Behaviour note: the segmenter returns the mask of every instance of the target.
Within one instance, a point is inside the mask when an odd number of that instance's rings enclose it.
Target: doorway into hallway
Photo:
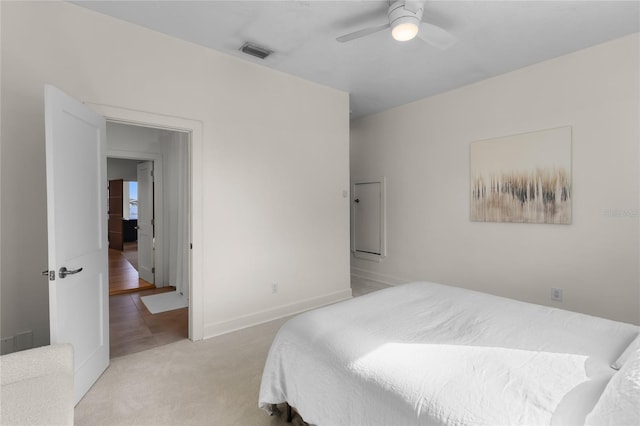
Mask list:
[[[190,229],[189,198],[189,134],[180,132],[127,124],[107,122],[108,158],[108,178],[110,183],[118,181],[123,188],[121,197],[114,205],[122,205],[121,214],[114,209],[114,223],[109,230],[122,235],[122,244],[109,249],[109,298],[110,350],[112,358],[148,349],[176,341],[189,338],[189,308],[171,306],[160,312],[150,305],[153,314],[145,304],[151,301],[144,297],[177,294],[182,302],[189,298],[189,233]]]

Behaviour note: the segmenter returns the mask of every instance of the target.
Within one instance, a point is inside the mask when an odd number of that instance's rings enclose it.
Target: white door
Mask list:
[[[154,217],[154,208],[153,162],[147,161],[137,165],[138,197],[138,265],[139,277],[154,285],[154,225],[153,221]]]
[[[355,239],[355,251],[379,255],[381,254],[381,197],[380,182],[368,182],[354,184],[354,217]]]
[[[45,85],[46,174],[47,178],[48,255],[50,322],[50,343],[72,343],[74,350],[74,391],[76,405],[109,364],[107,210],[106,143],[106,127],[104,118],[54,87]]]

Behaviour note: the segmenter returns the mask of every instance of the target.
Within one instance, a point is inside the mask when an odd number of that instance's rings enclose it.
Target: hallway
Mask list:
[[[125,243],[124,251],[109,249],[109,317],[110,343],[110,357],[113,358],[137,352],[188,338],[188,308],[178,309],[155,314],[151,314],[140,298],[148,295],[174,291],[175,287],[168,287],[156,288],[153,284],[138,278],[137,263],[137,243]]]

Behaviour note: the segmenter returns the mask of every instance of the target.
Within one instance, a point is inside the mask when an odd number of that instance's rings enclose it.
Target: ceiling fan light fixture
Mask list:
[[[390,28],[393,39],[401,42],[411,40],[418,36],[424,41],[432,46],[442,50],[448,49],[456,42],[456,38],[446,30],[436,25],[422,21],[424,10],[423,0],[397,0],[389,6],[387,13],[388,23],[370,27],[359,30],[336,38],[336,41],[342,43],[368,36]]]
[[[410,17],[401,18],[394,22],[392,28],[392,36],[395,40],[400,41],[407,41],[415,38],[419,30],[419,26],[414,18]]]

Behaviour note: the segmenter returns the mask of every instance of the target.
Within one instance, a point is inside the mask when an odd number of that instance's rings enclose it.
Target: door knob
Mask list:
[[[66,277],[67,275],[76,274],[82,271],[83,269],[82,267],[75,270],[69,270],[65,267],[64,266],[59,269],[59,276],[61,279]]]
[[[359,198],[357,198],[353,201],[356,203],[359,203],[360,202]]]

